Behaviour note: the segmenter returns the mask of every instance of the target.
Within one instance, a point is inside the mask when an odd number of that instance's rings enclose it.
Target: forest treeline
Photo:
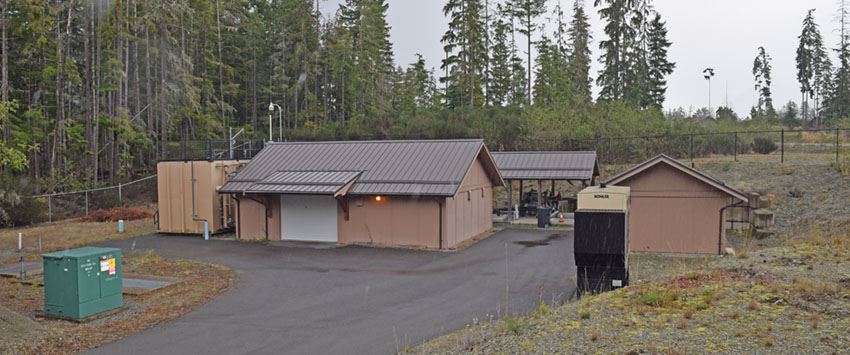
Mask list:
[[[663,112],[668,77],[677,66],[667,53],[670,47],[665,20],[649,0],[596,0],[588,5],[579,0],[564,7],[554,0],[445,0],[443,10],[449,26],[441,38],[446,57],[429,64],[420,55],[414,63],[398,63],[394,57],[387,19],[388,0],[345,0],[333,14],[321,13],[317,0],[74,0],[50,1],[0,0],[0,7],[0,131],[0,166],[4,182],[0,190],[54,191],[108,184],[153,170],[153,162],[174,155],[184,141],[228,139],[231,129],[246,129],[242,138],[269,140],[269,103],[273,101],[274,139],[281,139],[276,122],[282,114],[284,139],[484,138],[493,149],[558,149],[568,139],[742,129],[775,125],[835,126],[850,111],[850,33],[845,32],[847,9],[840,9],[841,43],[824,44],[812,10],[806,16],[799,39],[797,58],[802,101],[775,110],[771,96],[771,56],[761,47],[752,67],[759,100],[746,120],[727,107],[690,112],[680,109]],[[589,17],[596,13],[604,23],[604,33],[591,33]],[[592,61],[599,60],[603,70],[591,72]]]

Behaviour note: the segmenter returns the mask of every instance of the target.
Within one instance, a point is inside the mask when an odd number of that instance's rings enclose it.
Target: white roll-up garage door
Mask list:
[[[326,242],[338,242],[337,203],[333,196],[325,195],[281,195],[281,228],[283,240]]]

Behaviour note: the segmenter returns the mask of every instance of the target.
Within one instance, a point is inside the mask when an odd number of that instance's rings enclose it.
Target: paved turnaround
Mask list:
[[[471,323],[476,318],[504,315],[507,284],[509,288],[508,309],[511,314],[531,311],[541,302],[562,302],[572,297],[575,287],[575,269],[572,250],[572,233],[535,230],[505,230],[465,250],[453,253],[368,248],[351,246],[335,248],[285,247],[227,241],[204,241],[200,238],[173,236],[148,236],[135,239],[135,249],[154,249],[162,256],[196,259],[229,265],[238,272],[236,286],[214,300],[174,321],[95,349],[92,353],[223,354],[266,353],[304,354],[385,354],[397,352]],[[111,246],[127,248],[134,240],[107,243]]]

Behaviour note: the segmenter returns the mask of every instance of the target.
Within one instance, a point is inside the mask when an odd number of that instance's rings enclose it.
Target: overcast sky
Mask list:
[[[656,0],[652,3],[667,22],[669,40],[673,42],[669,56],[678,66],[670,78],[665,109],[680,107],[687,109],[708,106],[708,86],[701,73],[705,67],[714,67],[717,73],[712,82],[712,107],[726,103],[728,85],[728,104],[742,117],[747,116],[756,98],[751,68],[758,46],[764,46],[773,59],[773,93],[777,110],[789,100],[800,101],[794,58],[802,21],[808,9],[817,8],[815,15],[829,48],[835,48],[838,40],[837,25],[834,16],[837,7],[836,0]],[[443,0],[389,0],[388,18],[397,65],[405,66],[413,61],[416,53],[420,53],[426,58],[428,67],[438,67],[443,54],[440,38],[447,28],[447,20],[442,13]],[[596,9],[592,8],[593,0],[586,0],[586,10],[591,14],[594,40],[594,59],[599,57],[598,42],[605,37]],[[321,0],[326,17],[336,12],[340,0]],[[565,9],[571,9],[574,0],[560,0]],[[596,61],[591,74],[594,79],[600,68]],[[550,11],[558,0],[547,0]]]

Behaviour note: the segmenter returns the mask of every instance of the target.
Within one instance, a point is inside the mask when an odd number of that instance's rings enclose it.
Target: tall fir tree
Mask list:
[[[828,96],[827,109],[827,118],[834,120],[850,117],[850,3],[846,0],[840,0],[837,17],[839,21],[839,25],[840,39],[838,48],[835,49],[838,55],[838,60],[831,86],[831,91]]]
[[[441,79],[447,86],[446,94],[448,107],[478,107],[484,105],[484,97],[485,73],[487,62],[486,34],[483,13],[484,8],[481,0],[448,0],[443,9],[444,15],[450,18],[449,28],[441,39],[447,56],[440,67],[449,74]]]
[[[668,60],[668,50],[672,43],[667,38],[667,31],[665,23],[662,20],[660,14],[656,13],[649,26],[648,39],[648,85],[647,100],[648,106],[662,108],[665,98],[667,87],[667,83],[666,78],[675,70],[676,64]]]
[[[569,49],[568,63],[571,80],[572,92],[579,97],[582,102],[587,103],[592,102],[591,89],[592,81],[590,74],[592,55],[590,46],[592,39],[590,24],[589,19],[584,9],[584,4],[582,0],[575,0],[573,7],[573,15],[567,32],[569,40]]]
[[[546,13],[546,0],[508,0],[508,9],[512,10],[512,15],[517,19],[520,24],[518,32],[526,36],[527,44],[527,60],[526,62],[528,74],[526,80],[528,86],[527,95],[529,105],[532,99],[532,91],[531,87],[532,77],[532,59],[533,37],[538,28],[538,24],[536,22],[537,18]]]
[[[772,58],[766,51],[764,47],[759,47],[757,56],[754,59],[752,71],[755,81],[755,89],[759,96],[757,104],[754,111],[759,115],[771,119],[775,118],[776,112],[773,104],[771,88],[772,82]]]
[[[507,102],[508,97],[512,83],[512,71],[511,58],[512,54],[508,36],[510,29],[510,24],[500,17],[494,22],[493,29],[492,44],[489,68],[490,68],[491,76],[489,88],[489,97],[490,101],[487,105],[500,106]]]

